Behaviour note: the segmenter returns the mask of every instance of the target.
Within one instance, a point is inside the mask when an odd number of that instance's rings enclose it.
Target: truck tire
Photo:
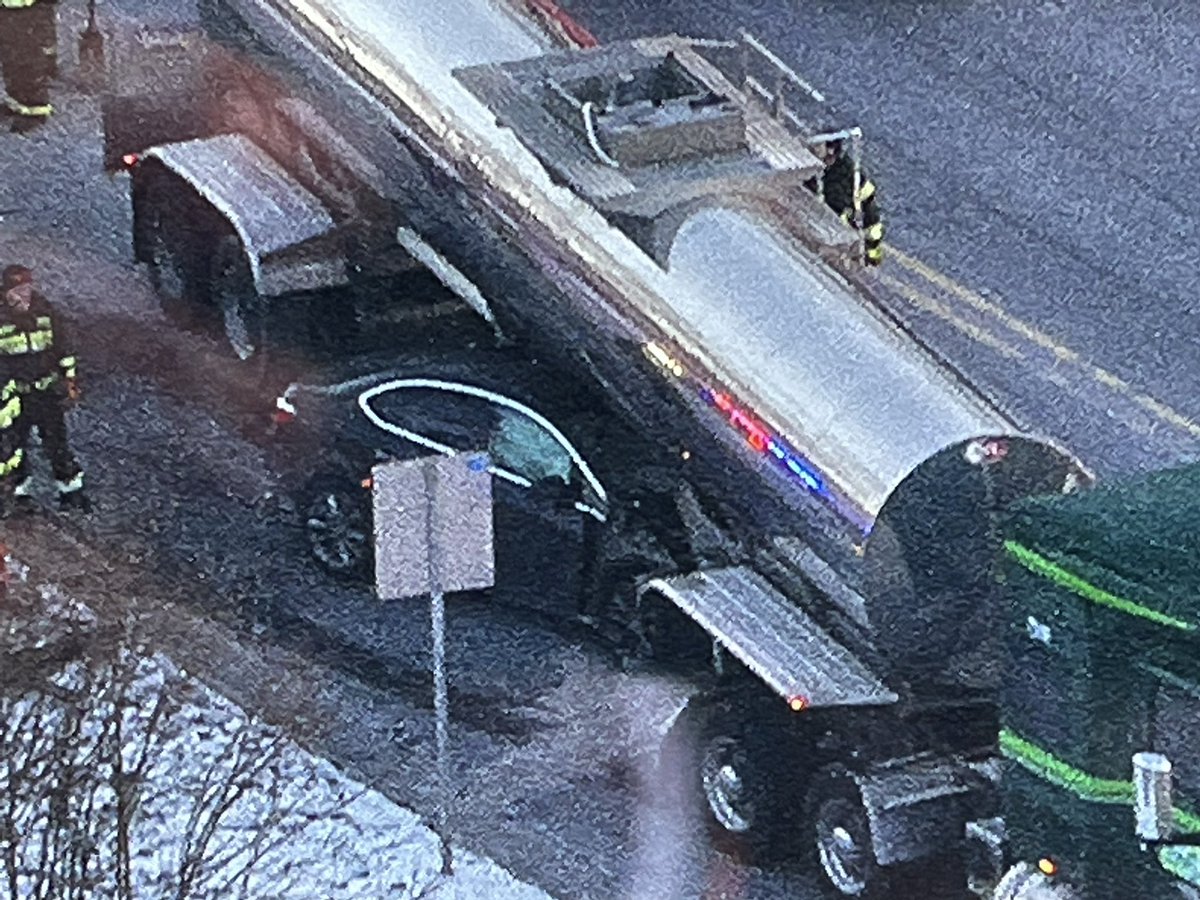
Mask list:
[[[148,237],[149,269],[150,280],[165,314],[172,320],[178,320],[187,306],[188,293],[192,286],[184,265],[181,253],[166,236],[165,228],[157,221],[152,227]]]
[[[817,874],[825,895],[834,898],[855,898],[863,900],[957,900],[963,896],[968,882],[966,860],[962,846],[945,847],[930,855],[884,866],[876,859],[870,818],[854,776],[839,766],[830,766],[815,773],[803,805],[805,823],[796,827],[792,833],[807,836],[803,844],[793,847],[792,858]]]
[[[831,897],[878,898],[888,896],[887,871],[878,864],[874,853],[869,820],[856,785],[849,775],[831,774],[814,784],[808,805],[811,831],[816,863],[825,889]]]
[[[265,306],[255,289],[252,270],[239,238],[233,233],[230,225],[171,179],[151,169],[144,174],[139,171],[133,186],[135,209],[135,253],[145,264],[165,317],[180,328],[221,341],[238,360],[262,363],[266,321]]]
[[[160,307],[167,319],[179,328],[196,333],[208,334],[214,324],[207,299],[209,262],[213,244],[210,217],[196,196],[184,182],[164,171],[153,161],[140,163],[132,172],[131,193],[133,212],[134,259],[146,265],[149,278],[158,298]]]
[[[348,473],[327,472],[314,475],[302,489],[298,498],[297,509],[310,553],[320,566],[335,577],[358,583],[370,582],[374,574],[374,538],[370,491],[365,489]]]
[[[185,239],[168,204],[168,197],[151,195],[147,200],[142,235],[142,248],[150,280],[164,314],[173,324],[190,331],[203,330],[201,311],[202,282],[196,262],[199,254],[196,250],[188,251]]]
[[[675,813],[701,823],[712,847],[741,864],[762,862],[770,855],[774,835],[773,826],[776,803],[765,775],[765,768],[757,764],[754,754],[739,734],[734,719],[719,704],[697,698],[681,712],[667,734],[659,758],[659,784],[667,789],[667,799]]]

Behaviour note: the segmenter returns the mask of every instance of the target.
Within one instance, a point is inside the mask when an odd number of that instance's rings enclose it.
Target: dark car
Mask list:
[[[275,454],[315,559],[334,574],[368,580],[374,576],[373,467],[383,462],[439,454],[485,452],[492,475],[497,593],[543,609],[574,615],[596,592],[615,589],[602,583],[673,567],[673,556],[650,531],[669,510],[672,486],[668,454],[624,426],[600,398],[573,377],[500,350],[410,362],[398,367],[373,369],[363,362],[339,380],[289,386],[278,399]]]

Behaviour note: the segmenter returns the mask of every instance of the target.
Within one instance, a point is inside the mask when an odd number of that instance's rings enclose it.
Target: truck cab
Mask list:
[[[1197,749],[1200,745],[1200,676],[1195,645],[1199,624],[1193,567],[1200,468],[1190,465],[1099,487],[1074,497],[1042,498],[1021,504],[1008,528],[1004,574],[1007,644],[1012,665],[1002,693],[1001,748],[1007,758],[1003,788],[1006,831],[1013,865],[1038,866],[1061,896],[1090,900],[1142,897],[1194,896],[1200,881],[1198,848],[1165,840],[1149,842],[1134,832],[1135,810],[1146,802],[1145,787],[1136,785],[1130,757],[1147,751],[1169,761],[1175,790],[1160,812],[1173,822],[1173,835],[1186,841],[1200,831]]]

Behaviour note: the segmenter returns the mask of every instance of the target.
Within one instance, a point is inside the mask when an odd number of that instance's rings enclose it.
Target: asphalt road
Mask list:
[[[1200,307],[1195,298],[1200,248],[1196,241],[1200,196],[1191,185],[1200,157],[1194,122],[1200,109],[1195,50],[1200,36],[1200,8],[1161,0],[1136,4],[1105,0],[1079,6],[1048,0],[955,3],[793,0],[723,3],[712,0],[568,0],[564,5],[602,41],[662,32],[724,38],[745,27],[829,96],[834,122],[858,122],[866,133],[894,248],[883,274],[894,281],[892,299],[915,329],[1034,428],[1067,444],[1104,475],[1196,459],[1200,444],[1200,399],[1193,387],[1200,370]]]

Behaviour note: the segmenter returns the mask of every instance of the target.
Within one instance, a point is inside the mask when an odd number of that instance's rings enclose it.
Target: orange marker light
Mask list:
[[[1037,865],[1040,872],[1047,877],[1052,877],[1058,873],[1058,866],[1055,861],[1046,857],[1039,859]]]
[[[371,489],[373,486],[373,478],[369,476],[362,479],[361,483],[361,487],[365,489]]]
[[[803,711],[809,707],[809,700],[805,697],[798,695],[790,698],[788,701],[789,708],[794,712],[799,712]]]

